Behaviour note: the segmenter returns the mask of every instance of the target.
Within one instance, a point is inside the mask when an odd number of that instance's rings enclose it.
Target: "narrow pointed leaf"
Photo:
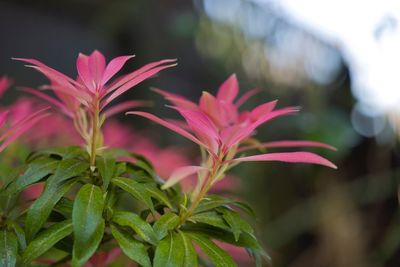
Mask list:
[[[26,249],[23,254],[23,262],[26,266],[35,259],[39,257],[55,245],[59,241],[72,233],[72,220],[67,220],[62,222],[56,223],[51,226],[47,229],[42,232],[30,243]]]
[[[154,208],[152,200],[150,195],[144,187],[143,185],[133,180],[128,178],[119,177],[117,178],[112,179],[112,183],[130,194],[135,198],[142,202],[154,212]]]
[[[231,229],[230,228],[225,221],[222,216],[215,211],[206,211],[208,212],[198,213],[190,217],[189,220],[194,222],[197,223],[203,223],[226,230],[230,231]]]
[[[178,126],[172,123],[162,119],[150,113],[144,112],[128,112],[125,114],[136,115],[141,116],[153,121],[177,133],[183,136],[197,144],[204,147],[208,147],[204,144],[191,134],[185,130]]]
[[[89,169],[89,165],[86,161],[77,160],[73,158],[69,158],[61,161],[58,166],[54,174],[54,182],[58,183],[62,181],[66,180],[79,175],[83,173],[85,171]]]
[[[276,141],[247,146],[244,146],[239,149],[238,152],[245,151],[253,149],[270,148],[291,147],[318,147],[325,148],[331,150],[336,151],[336,148],[327,144],[322,143],[313,141],[301,140],[286,140],[284,141]]]
[[[142,239],[154,245],[157,245],[158,241],[157,237],[152,227],[138,215],[130,212],[120,211],[116,211],[112,217],[112,221],[121,226],[124,226],[129,227],[135,231]]]
[[[205,254],[207,254],[210,259],[215,266],[216,267],[232,267],[237,266],[230,255],[223,250],[210,240],[209,239],[198,234],[189,234],[190,238],[198,245]]]
[[[58,164],[58,161],[55,160],[50,158],[41,158],[29,164],[28,168],[25,173],[21,176],[17,178],[16,183],[16,190],[19,191],[23,190],[26,187],[37,182],[46,176],[54,171]]]
[[[74,202],[72,218],[74,237],[72,264],[75,267],[82,266],[95,252],[100,243],[104,233],[105,222],[102,216],[104,205],[104,200],[102,190],[98,186],[90,184],[85,184],[79,191]]]
[[[19,245],[19,249],[20,251],[24,251],[26,247],[26,242],[25,233],[21,226],[20,227],[16,221],[10,223],[11,227],[13,228],[18,240]]]
[[[170,212],[163,215],[154,223],[153,227],[154,231],[160,241],[162,239],[168,234],[168,231],[172,230],[179,224],[180,220],[179,216],[178,216],[174,213]]]
[[[164,239],[160,241],[160,242],[156,249],[154,259],[154,267],[178,267],[183,266],[184,258],[184,247],[182,241],[178,239],[178,235],[170,233]]]
[[[237,74],[232,74],[227,80],[223,82],[218,91],[217,96],[218,100],[229,102],[233,102],[237,95],[238,95],[239,89],[238,81],[236,75]]]
[[[184,232],[180,231],[178,231],[177,238],[182,244],[184,255],[184,260],[182,266],[191,266],[195,267],[198,266],[198,262],[197,253],[194,248],[191,239]]]
[[[102,179],[103,185],[102,183],[103,190],[106,190],[115,172],[115,164],[116,164],[115,160],[111,158],[101,157],[97,157],[96,164]]]
[[[1,230],[0,233],[0,266],[5,267],[13,267],[16,265],[16,261],[18,252],[18,241],[16,235],[12,232],[10,232],[6,230]]]
[[[146,248],[143,243],[140,242],[136,240],[128,234],[122,230],[118,229],[116,226],[112,225],[111,226],[112,235],[114,236],[125,255],[126,255],[131,259],[140,264],[141,266],[146,267],[151,267],[151,263]]]
[[[72,186],[76,181],[74,180],[70,180],[63,183],[56,183],[51,180],[54,176],[53,175],[48,182],[42,194],[32,205],[29,209],[27,213],[25,228],[26,236],[27,241],[29,242],[33,239],[35,235],[41,228],[46,221],[50,214],[53,208],[62,197],[69,191]]]
[[[316,164],[326,166],[334,169],[338,169],[333,163],[322,157],[316,154],[309,152],[284,152],[282,153],[270,153],[251,156],[238,158],[234,159],[233,161],[243,162],[244,161],[277,161],[293,163],[305,163]]]
[[[198,172],[198,171],[206,169],[205,167],[197,166],[185,166],[175,170],[170,176],[167,181],[163,184],[162,189],[164,189],[164,190],[174,185],[184,179]]]
[[[147,183],[145,185],[144,183],[145,189],[151,196],[151,197],[156,199],[171,209],[172,209],[172,205],[167,197],[155,184]]]
[[[225,220],[229,225],[234,235],[235,239],[237,242],[239,238],[242,231],[248,233],[253,234],[253,230],[252,228],[246,221],[241,218],[240,214],[232,210],[225,208],[219,208],[218,211],[222,212],[223,215],[222,215]]]

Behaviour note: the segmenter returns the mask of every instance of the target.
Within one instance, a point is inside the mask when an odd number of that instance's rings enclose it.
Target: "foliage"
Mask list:
[[[52,90],[58,98],[53,98],[34,89],[24,88],[29,92],[51,103],[69,118],[84,143],[78,146],[64,146],[37,150],[29,154],[22,165],[7,173],[5,167],[2,173],[7,174],[0,192],[0,266],[61,266],[68,263],[73,267],[80,267],[95,259],[99,252],[106,252],[118,247],[128,259],[142,266],[212,266],[222,267],[237,266],[233,256],[224,249],[224,243],[245,249],[258,267],[271,260],[255,236],[255,231],[247,219],[254,217],[254,211],[246,203],[209,193],[215,183],[225,179],[227,171],[244,161],[278,161],[316,164],[336,168],[334,164],[319,155],[309,152],[297,152],[265,153],[267,148],[284,147],[313,147],[334,148],[323,143],[308,141],[283,141],[262,143],[253,138],[256,128],[272,119],[297,112],[295,107],[275,109],[277,101],[267,102],[249,111],[239,111],[239,107],[257,92],[251,90],[235,101],[239,91],[238,82],[235,75],[230,76],[221,86],[215,97],[205,91],[198,104],[179,96],[155,89],[170,101],[186,121],[180,122],[165,120],[145,112],[129,112],[152,120],[174,131],[198,144],[202,153],[201,164],[180,167],[173,170],[168,180],[164,181],[153,166],[158,160],[151,162],[142,155],[122,149],[111,148],[104,145],[103,124],[110,116],[125,109],[138,106],[137,102],[120,103],[112,108],[103,110],[112,101],[135,85],[164,69],[174,66],[175,60],[162,60],[148,64],[137,70],[107,83],[132,56],[117,57],[106,65],[104,56],[96,50],[89,56],[79,54],[77,61],[78,79],[74,80],[34,59],[18,59],[28,63],[49,78],[51,84],[43,87]],[[39,121],[50,115],[44,108],[15,124],[0,136],[0,151]],[[197,182],[192,190],[182,190],[181,183],[190,175],[197,175]],[[27,201],[26,195],[29,190],[38,186],[44,187],[42,193]],[[242,153],[256,149],[261,150],[262,154],[247,156]],[[1,113],[0,127],[4,123],[7,113]],[[9,163],[8,170],[12,169],[13,163]]]

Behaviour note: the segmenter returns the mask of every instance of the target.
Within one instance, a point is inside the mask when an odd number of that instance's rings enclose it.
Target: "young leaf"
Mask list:
[[[154,267],[173,267],[188,266],[183,264],[184,260],[184,248],[181,240],[178,239],[176,234],[170,232],[164,239],[160,241],[160,242],[156,248],[154,259],[154,264],[153,262]]]
[[[53,208],[63,195],[65,195],[76,181],[74,180],[70,180],[63,183],[56,183],[49,180],[42,194],[32,205],[28,210],[26,219],[25,228],[26,238],[28,242],[32,240],[37,232],[38,232],[49,216]],[[54,176],[50,178],[51,180]]]
[[[140,264],[141,266],[146,267],[151,267],[151,262],[144,244],[136,240],[128,234],[122,230],[118,229],[116,226],[112,225],[111,226],[112,235],[114,236],[123,252],[131,259]]]
[[[85,184],[79,191],[74,202],[72,217],[74,235],[74,239],[72,261],[72,266],[74,267],[83,266],[86,261],[93,255],[101,241],[104,233],[105,222],[102,216],[104,205],[103,193],[100,187],[90,184]]]
[[[168,231],[172,230],[179,224],[180,220],[179,216],[171,212],[163,215],[154,223],[153,228],[159,240],[163,239],[168,233]]]
[[[200,247],[203,252],[207,254],[212,262],[215,266],[216,267],[228,267],[237,266],[235,262],[233,260],[231,256],[219,247],[209,239],[198,234],[193,234],[193,233],[189,235],[192,240]]]
[[[177,239],[182,243],[184,255],[184,260],[182,266],[194,266],[192,267],[198,266],[198,261],[197,254],[194,248],[191,240],[186,234],[179,230],[177,235],[178,235]]]
[[[114,178],[111,182],[122,189],[127,192],[140,201],[141,201],[155,213],[154,208],[151,198],[150,194],[145,189],[143,185],[133,180],[128,178],[119,177],[118,178]]]
[[[22,190],[26,187],[37,182],[43,178],[44,177],[53,172],[56,167],[58,163],[58,161],[50,158],[41,158],[29,164],[28,168],[25,173],[21,176],[17,178],[16,183],[16,191],[19,191],[18,192]]]
[[[5,267],[15,267],[18,251],[18,243],[17,238],[13,232],[10,232],[6,230],[1,230],[0,233],[0,266]]]
[[[102,157],[97,157],[96,162],[97,167],[101,176],[103,184],[102,183],[103,190],[106,190],[115,172],[116,165],[114,159],[110,158]]]
[[[118,224],[118,225],[130,227],[132,229],[144,240],[154,245],[157,245],[158,241],[157,237],[151,226],[147,222],[140,218],[140,216],[130,212],[120,211],[116,211],[112,217],[112,221]]]
[[[26,249],[23,254],[22,259],[24,266],[32,262],[32,260],[39,257],[51,248],[59,241],[72,233],[72,220],[67,220],[62,222],[56,223],[51,226],[47,229],[42,232],[30,243]]]

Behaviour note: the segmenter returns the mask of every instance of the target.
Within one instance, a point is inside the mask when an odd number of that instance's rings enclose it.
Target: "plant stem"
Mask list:
[[[97,145],[98,141],[99,127],[99,101],[97,95],[94,100],[94,106],[92,122],[92,129],[91,148],[90,161],[91,167],[94,167],[95,166],[96,156]]]
[[[188,210],[184,214],[181,218],[179,225],[182,225],[192,214],[206,194],[211,186],[218,169],[218,166],[214,166],[210,173],[207,175],[206,179],[205,179],[200,191],[195,197]]]

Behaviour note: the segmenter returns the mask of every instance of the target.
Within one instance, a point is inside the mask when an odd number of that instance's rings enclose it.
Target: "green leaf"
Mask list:
[[[229,199],[216,195],[208,195],[207,197],[203,199],[195,210],[195,213],[199,213],[217,208],[217,207],[226,206],[234,206],[240,209],[245,212],[249,215],[253,217],[256,217],[255,213],[251,207],[247,204],[242,202],[237,201],[233,201]]]
[[[113,214],[112,221],[114,222],[118,224],[118,225],[130,227],[132,229],[144,240],[154,245],[157,245],[158,241],[157,237],[151,226],[139,216],[136,214],[129,212],[121,211],[117,211]]]
[[[51,156],[55,155],[63,158],[64,159],[72,158],[76,158],[79,156],[87,156],[87,154],[85,150],[80,146],[71,146],[67,147],[59,147],[51,148],[44,150],[41,151],[30,156],[28,159],[32,158],[32,156],[43,155],[47,155]]]
[[[151,196],[159,201],[171,209],[172,209],[172,206],[168,198],[156,185],[148,183],[146,183],[142,185],[144,185],[146,190]]]
[[[219,247],[209,239],[198,234],[189,234],[190,238],[198,245],[205,254],[207,254],[210,259],[215,266],[216,267],[228,267],[237,266],[235,262],[233,260],[231,256],[222,249]]]
[[[113,158],[99,157],[97,157],[96,161],[96,165],[99,171],[99,173],[102,179],[103,185],[102,183],[103,190],[106,190],[115,172],[116,166],[116,164]]]
[[[178,267],[183,266],[184,258],[184,249],[183,244],[176,234],[170,232],[164,239],[160,241],[160,242],[156,248],[154,259],[154,267]]]
[[[155,212],[153,203],[151,199],[151,196],[144,187],[143,185],[133,180],[128,178],[119,177],[117,178],[113,178],[111,182],[122,189],[127,192],[140,201],[141,201],[154,212]]]
[[[89,163],[84,161],[78,160],[74,158],[69,158],[71,159],[67,159],[60,161],[54,174],[53,182],[58,183],[65,180],[66,180],[79,175],[81,174],[88,169],[89,169]]]
[[[172,230],[179,224],[180,220],[179,216],[173,213],[167,213],[163,215],[154,223],[153,228],[159,240],[163,239],[168,233],[168,231]]]
[[[63,195],[65,195],[76,181],[74,180],[70,180],[63,183],[58,183],[52,182],[53,175],[48,182],[41,196],[32,204],[27,213],[26,221],[25,226],[26,237],[28,242],[31,241],[46,221],[50,214],[53,208]]]
[[[20,251],[21,251],[25,250],[26,246],[26,242],[25,233],[23,229],[19,226],[17,222],[13,221],[8,223],[13,228],[18,240],[19,244]]]
[[[192,267],[198,266],[198,261],[197,254],[194,248],[191,240],[186,234],[181,231],[178,231],[178,238],[177,238],[182,245],[183,247],[184,256],[184,260],[182,266],[194,266]]]
[[[141,266],[146,267],[151,267],[151,263],[146,248],[143,243],[140,242],[136,240],[124,231],[119,229],[116,226],[112,225],[111,226],[112,235],[114,236],[123,252],[131,259],[140,264]]]
[[[206,212],[200,213],[194,215],[189,218],[189,220],[194,222],[197,223],[202,223],[210,225],[226,230],[230,231],[231,230],[229,226],[226,223],[222,216],[215,211],[210,211]]]
[[[55,205],[54,210],[55,210],[60,213],[66,218],[71,218],[72,214],[73,206],[73,201],[65,197],[62,197],[59,202]]]
[[[217,207],[218,207],[232,203],[232,200],[227,199],[222,197],[213,195],[210,195],[208,196],[202,200],[195,210],[195,213],[199,213],[210,210],[214,209]]]
[[[5,267],[11,267],[15,266],[18,252],[18,241],[16,235],[12,232],[10,232],[6,230],[2,230],[1,232],[0,230],[0,266]]]
[[[230,231],[226,231],[212,226],[207,225],[193,224],[188,224],[181,228],[186,232],[193,232],[210,237],[210,238],[219,240],[226,243],[241,247],[244,247],[256,250],[262,250],[262,248],[255,237],[251,234],[246,233],[242,232],[237,242],[234,237]]]
[[[103,193],[100,187],[90,184],[85,184],[79,191],[74,202],[72,217],[74,235],[74,239],[72,261],[72,267],[82,266],[93,255],[100,243],[104,233],[105,222],[102,216],[104,205]]]
[[[28,246],[24,252],[22,258],[24,266],[32,262],[32,260],[39,257],[55,245],[59,241],[72,233],[72,220],[67,220],[62,222],[56,223],[51,226],[47,229],[40,233]]]
[[[39,181],[46,176],[53,172],[56,167],[57,167],[58,161],[50,158],[41,158],[29,164],[28,168],[25,173],[16,180],[16,189],[18,192],[22,190],[26,187]]]
[[[225,208],[219,208],[218,211],[222,212],[223,215],[222,215],[225,220],[229,225],[230,226],[233,233],[236,241],[238,241],[240,235],[242,231],[252,234],[254,232],[251,226],[245,221],[241,218],[240,214],[232,210]]]

